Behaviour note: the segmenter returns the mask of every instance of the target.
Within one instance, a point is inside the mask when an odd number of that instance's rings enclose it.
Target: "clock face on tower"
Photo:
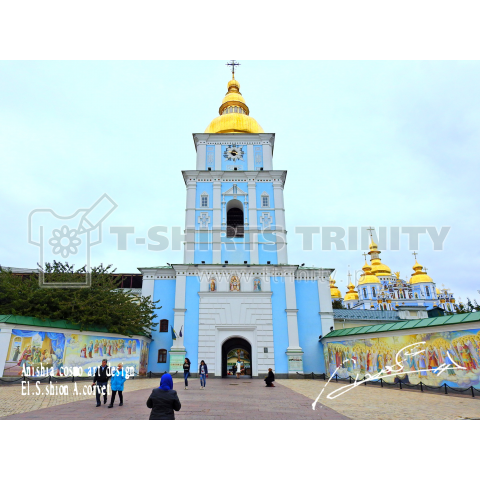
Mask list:
[[[244,153],[244,152],[241,147],[238,147],[238,146],[234,144],[227,147],[225,151],[224,156],[226,159],[234,162],[239,161],[244,161],[243,157]]]

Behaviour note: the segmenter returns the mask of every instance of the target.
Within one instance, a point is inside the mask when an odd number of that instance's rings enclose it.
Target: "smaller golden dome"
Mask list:
[[[430,276],[426,274],[423,270],[423,266],[416,260],[414,266],[412,267],[415,273],[413,273],[411,277],[409,282],[410,284],[427,283],[433,283],[433,281]]]
[[[331,294],[332,300],[333,298],[338,299],[342,299],[340,290],[335,286],[336,282],[334,279],[330,279],[330,284]]]
[[[438,287],[436,289],[436,294],[438,295],[442,294],[441,293]]]
[[[351,300],[358,300],[359,298],[358,292],[356,291],[355,290],[355,286],[350,282],[348,286],[348,290],[349,289],[345,296],[344,300],[346,301]]]
[[[380,284],[381,283],[379,279],[371,272],[372,269],[370,265],[366,262],[362,269],[365,273],[361,275],[360,279],[359,280],[358,285],[368,284],[372,283],[376,283]]]

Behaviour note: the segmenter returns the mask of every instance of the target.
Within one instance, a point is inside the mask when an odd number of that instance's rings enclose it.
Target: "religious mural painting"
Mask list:
[[[401,369],[397,362],[404,366],[401,373],[381,374],[383,382],[396,383],[400,380],[413,385],[421,383],[430,386],[439,386],[445,384],[455,388],[480,387],[480,330],[465,330],[460,331],[421,333],[414,335],[396,336],[365,339],[361,338],[327,343],[324,349],[325,363],[327,372],[332,375],[338,367],[336,374],[341,378],[349,377],[363,379],[365,374],[375,375],[387,367],[392,367],[393,371]],[[415,344],[419,345],[408,347]]]
[[[211,278],[209,284],[209,290],[212,292],[217,290],[217,287],[215,278]]]
[[[238,276],[233,274],[230,280],[230,291],[240,291],[240,281]]]
[[[56,375],[70,375],[75,366],[79,375],[88,376],[93,375],[94,369],[100,365],[102,359],[106,358],[113,367],[122,362],[125,368],[129,367],[130,371],[136,375],[145,375],[148,364],[148,342],[136,339],[111,337],[107,335],[66,334],[62,333],[13,329],[4,369],[3,376],[21,376],[23,371],[28,375],[35,376],[42,368]]]
[[[261,280],[259,278],[255,278],[254,281],[254,291],[256,291],[260,292],[261,290]]]

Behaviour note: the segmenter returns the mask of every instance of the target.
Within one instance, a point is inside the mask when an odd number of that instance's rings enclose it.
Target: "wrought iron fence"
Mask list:
[[[361,378],[354,378],[350,376],[346,377],[339,377],[337,374],[329,378],[326,374],[316,374],[313,372],[309,374],[302,374],[296,371],[296,374],[305,378],[310,378],[312,379],[319,378],[326,381],[331,380],[349,382],[349,383],[362,382],[366,386],[368,384],[378,386],[379,384],[381,388],[399,388],[400,390],[404,388],[418,390],[422,392],[427,391],[434,391],[442,389],[446,395],[450,391],[459,393],[470,392],[471,396],[475,398],[475,392],[480,393],[480,391],[472,386],[465,388],[457,388],[449,386],[445,383],[439,386],[431,386],[421,382],[417,384],[413,384],[401,380],[397,377],[393,383],[385,382],[382,378],[374,380],[365,380],[365,377]]]

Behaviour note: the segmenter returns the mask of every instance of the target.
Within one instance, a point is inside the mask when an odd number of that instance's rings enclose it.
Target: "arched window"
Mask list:
[[[160,321],[160,327],[159,332],[168,332],[168,320],[164,319]]]
[[[229,201],[226,208],[227,210],[227,237],[234,238],[244,238],[244,221],[243,204],[238,200],[234,199]]]
[[[375,298],[376,298],[376,290],[373,286],[372,288],[372,297]]]
[[[425,287],[426,296],[429,297],[430,297],[430,290],[428,286]]]
[[[167,361],[167,350],[165,349],[159,349],[158,352],[158,363],[166,363]]]
[[[364,299],[365,298],[367,298],[367,291],[364,287],[363,292]]]
[[[204,193],[204,194],[201,195],[201,207],[203,208],[208,207],[208,195]]]

